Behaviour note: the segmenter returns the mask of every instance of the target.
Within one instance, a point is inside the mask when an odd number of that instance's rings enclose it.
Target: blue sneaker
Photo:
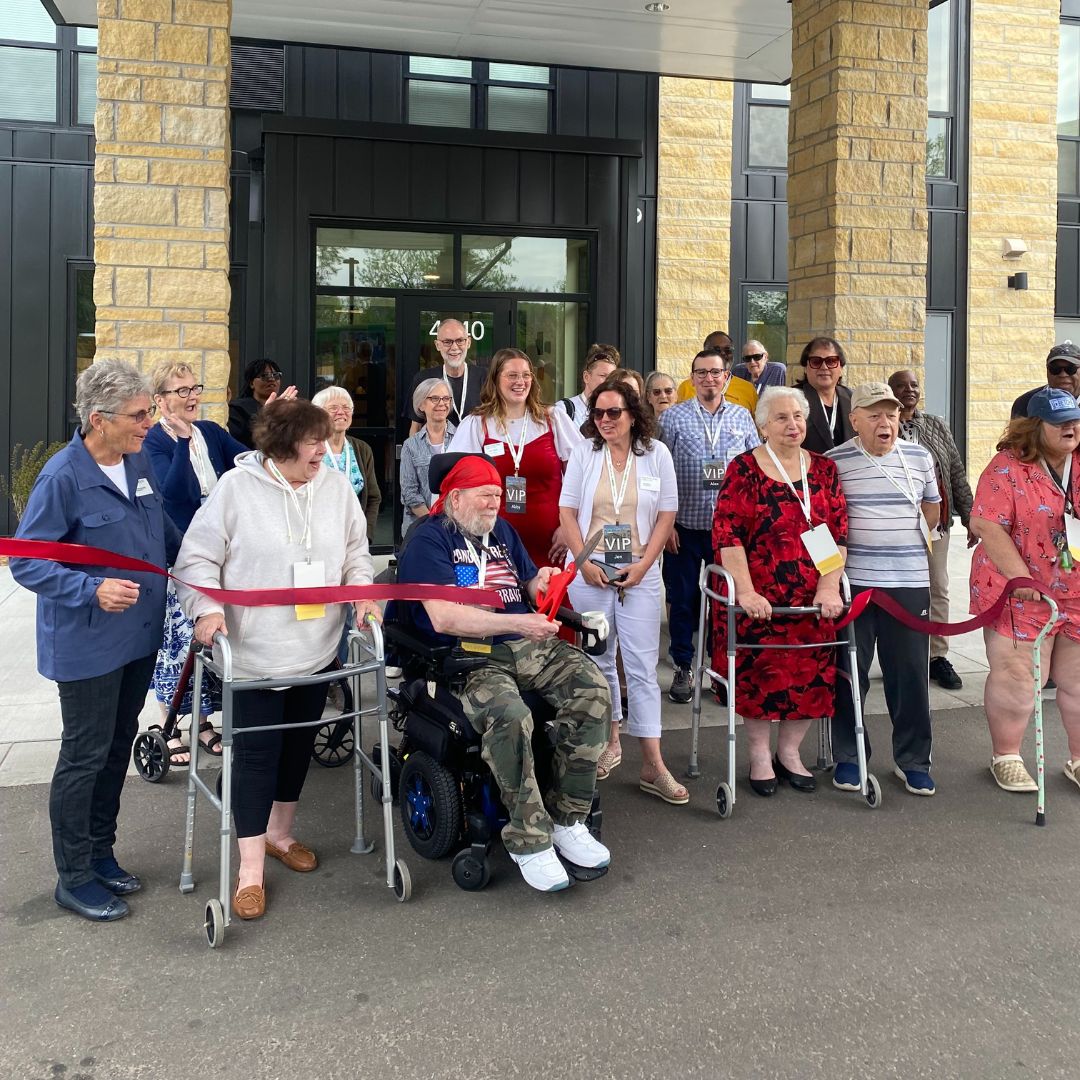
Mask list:
[[[906,790],[911,794],[930,797],[936,793],[936,785],[929,773],[921,770],[904,770],[897,766],[893,769],[896,776],[904,781]]]
[[[861,791],[859,767],[856,763],[836,763],[832,783],[835,788],[844,791]]]

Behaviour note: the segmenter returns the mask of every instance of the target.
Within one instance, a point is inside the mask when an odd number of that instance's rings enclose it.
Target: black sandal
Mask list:
[[[204,751],[214,757],[221,757],[223,752],[220,745],[222,741],[220,734],[215,731],[212,723],[208,721],[199,724],[198,731],[199,735],[200,751]],[[202,740],[201,735],[208,731],[213,732],[212,736],[206,740]]]
[[[178,768],[185,767],[190,765],[190,752],[188,747],[183,744],[178,734],[167,741],[167,747],[169,755],[169,764],[170,768]],[[180,744],[176,746],[170,745],[174,742]]]

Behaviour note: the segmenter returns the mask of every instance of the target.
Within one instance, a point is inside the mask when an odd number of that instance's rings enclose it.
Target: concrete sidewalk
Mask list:
[[[0,674],[0,787],[49,782],[56,761],[61,722],[55,685],[37,674],[35,654],[35,597],[14,582],[6,565],[0,568],[0,654],[6,659]],[[931,705],[935,712],[974,706],[980,708],[987,669],[981,633],[974,633],[951,639],[950,658],[965,682],[961,691],[948,692],[931,683]],[[951,619],[958,622],[967,616],[969,552],[964,547],[964,531],[955,529],[950,557]],[[670,703],[665,696],[672,672],[666,657],[666,630],[665,626],[659,677],[663,691],[662,718],[664,730],[681,730],[690,726],[690,708]],[[867,716],[886,714],[880,675],[875,668],[867,704]],[[161,721],[158,707],[151,693],[141,718],[140,729]],[[724,722],[723,712],[710,702],[704,708],[703,725],[712,726]]]

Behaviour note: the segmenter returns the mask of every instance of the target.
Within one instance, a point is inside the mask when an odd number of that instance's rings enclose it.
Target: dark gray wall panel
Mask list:
[[[949,310],[959,307],[961,283],[958,278],[957,267],[964,261],[959,246],[959,230],[962,222],[960,213],[934,209],[929,212],[928,248],[927,307],[934,310]]]
[[[519,152],[510,150],[489,149],[484,152],[483,220],[492,224],[514,224],[518,219]]]
[[[371,54],[363,51],[355,50],[339,50],[338,59],[337,116],[345,120],[364,122],[371,121]]]
[[[453,150],[454,169],[453,174],[458,181],[450,185],[447,196],[447,219],[452,222],[478,222],[483,221],[484,151],[477,147],[458,147]]]
[[[524,225],[549,225],[553,219],[553,170],[552,155],[546,153],[522,151],[519,157],[520,180],[519,197],[519,219]]]
[[[335,209],[344,206],[357,206],[358,216],[372,217],[373,187],[373,170],[377,166],[371,154],[370,144],[359,140],[337,140],[335,144],[334,174],[335,180],[333,202]]]
[[[1080,228],[1064,226],[1058,228],[1057,239],[1057,263],[1055,312],[1058,316],[1075,318],[1080,317]]]
[[[414,145],[409,147],[410,164],[408,171],[411,189],[410,216],[431,221],[441,221],[447,218],[448,205],[447,194],[455,168],[455,156],[452,147]]]
[[[580,69],[557,69],[556,76],[555,126],[558,134],[583,136],[588,134],[588,115],[585,107],[588,97],[588,73]]]

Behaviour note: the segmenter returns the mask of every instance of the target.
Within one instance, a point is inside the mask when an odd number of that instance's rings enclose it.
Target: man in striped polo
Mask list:
[[[846,571],[854,595],[871,588],[887,594],[912,615],[927,619],[930,605],[929,553],[931,532],[938,523],[940,500],[933,460],[927,449],[898,439],[901,404],[886,383],[874,382],[853,389],[850,417],[856,436],[826,453],[837,466],[849,516]],[[872,603],[855,622],[860,693],[864,704],[875,647],[884,677],[884,692],[893,728],[893,754],[897,775],[911,794],[933,796],[936,787],[930,775],[932,737],[928,682],[929,636],[909,629]],[[842,680],[838,683],[832,745],[837,763],[832,784],[842,790],[860,790],[854,730],[854,711],[849,688]]]

